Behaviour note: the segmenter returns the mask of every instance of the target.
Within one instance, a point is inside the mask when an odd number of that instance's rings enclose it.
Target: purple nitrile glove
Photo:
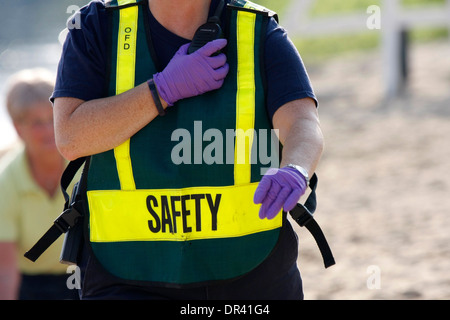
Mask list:
[[[277,169],[273,168],[268,170],[261,180],[254,194],[254,204],[262,203],[259,213],[260,220],[266,218],[271,219],[275,218],[282,208],[287,212],[293,209],[296,205],[301,196],[306,192],[307,184],[305,177],[300,172],[293,168],[289,167],[282,167],[284,168]]]
[[[220,88],[223,84],[225,78],[229,70],[229,66],[226,62],[227,58],[223,53],[214,56],[210,56],[225,47],[227,43],[227,39],[219,39],[210,42],[190,55],[188,53],[189,43],[180,47],[167,66],[163,71],[154,75],[154,81],[161,97],[171,106],[178,100],[195,96]]]

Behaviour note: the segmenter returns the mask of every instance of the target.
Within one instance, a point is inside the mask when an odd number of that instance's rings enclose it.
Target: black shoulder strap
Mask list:
[[[315,173],[310,180],[310,184],[309,185],[312,190],[306,201],[304,205],[299,203],[294,209],[290,211],[292,217],[301,227],[305,226],[310,232],[313,236],[321,252],[325,267],[325,269],[335,264],[335,261],[333,255],[325,237],[319,225],[314,218],[313,215],[316,209],[317,204],[316,197],[316,191],[318,180],[317,176]]]
[[[64,211],[55,220],[53,224],[31,249],[24,254],[25,257],[34,262],[38,259],[43,252],[51,245],[64,233],[65,233],[77,223],[77,221],[82,214],[72,206],[71,200],[67,192],[67,189],[76,174],[83,164],[86,162],[80,181],[80,184],[84,184],[86,179],[82,179],[87,173],[89,161],[90,158],[83,157],[70,162],[63,173],[61,179],[61,189],[65,200]],[[78,187],[83,187],[79,185]]]

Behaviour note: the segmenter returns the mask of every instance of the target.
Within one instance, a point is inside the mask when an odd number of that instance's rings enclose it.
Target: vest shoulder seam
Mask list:
[[[243,7],[230,4],[228,4],[227,7],[227,9],[232,10],[248,12],[260,15],[267,17],[273,17],[277,22],[279,21],[277,13],[266,8],[264,8],[264,10],[252,8]]]
[[[105,0],[105,8],[108,10],[118,10],[134,6],[139,5],[143,5],[147,1],[143,0],[136,0],[135,2],[127,3],[120,5],[116,2],[118,1],[111,0],[107,0],[106,2]]]

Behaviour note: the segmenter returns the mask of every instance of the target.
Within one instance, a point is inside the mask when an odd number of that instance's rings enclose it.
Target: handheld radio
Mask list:
[[[225,4],[225,0],[221,0],[215,12],[214,16],[210,17],[207,22],[198,28],[190,45],[188,49],[188,55],[196,51],[202,47],[207,43],[214,40],[219,39],[224,37],[222,29],[220,25],[220,16]]]

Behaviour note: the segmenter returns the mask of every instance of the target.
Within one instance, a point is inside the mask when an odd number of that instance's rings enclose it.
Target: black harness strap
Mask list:
[[[65,199],[64,211],[56,218],[53,224],[31,249],[24,254],[25,257],[34,262],[40,257],[42,253],[48,249],[61,235],[76,225],[77,222],[82,215],[70,202],[70,198],[66,191],[80,167],[81,167],[86,160],[86,156],[70,162],[63,173],[61,179],[61,189]],[[86,165],[81,176],[86,174],[87,167]]]
[[[311,179],[309,185],[312,190],[306,201],[304,205],[299,203],[297,205],[294,209],[290,211],[292,218],[302,227],[306,227],[313,236],[318,246],[322,256],[324,262],[325,268],[327,268],[335,264],[334,258],[325,236],[316,220],[314,219],[313,214],[315,212],[317,204],[316,199],[316,195],[315,191],[317,186],[318,179],[316,174],[314,174]]]

